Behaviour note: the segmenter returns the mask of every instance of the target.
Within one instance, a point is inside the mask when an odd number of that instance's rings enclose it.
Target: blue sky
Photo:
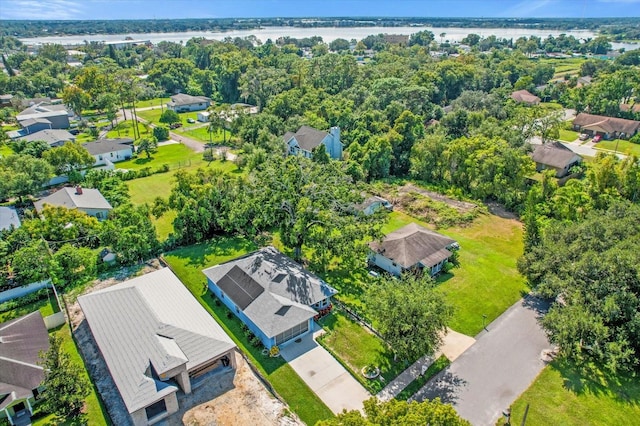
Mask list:
[[[396,16],[443,17],[565,17],[586,18],[609,17],[640,17],[640,0],[438,0],[265,0],[0,0],[0,19],[136,19],[245,17],[293,17],[316,16]]]

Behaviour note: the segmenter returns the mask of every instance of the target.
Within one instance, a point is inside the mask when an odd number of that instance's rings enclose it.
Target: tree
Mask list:
[[[175,111],[167,108],[160,116],[159,121],[161,123],[169,124],[177,123],[181,121],[178,113]]]
[[[62,290],[67,290],[77,285],[82,284],[95,277],[97,272],[97,257],[94,251],[90,249],[82,247],[78,248],[70,244],[65,244],[53,255],[53,259],[57,266],[56,275],[56,282]]]
[[[134,206],[130,204],[124,204],[112,210],[107,221],[103,222],[101,235],[100,239],[103,244],[111,247],[116,253],[120,263],[128,264],[142,261],[147,259],[156,254],[160,247],[157,237],[155,227],[151,220],[148,207],[146,205]]]
[[[85,176],[84,185],[88,187],[98,189],[101,193],[109,202],[114,208],[130,202],[129,189],[127,185],[122,179],[121,173],[105,170],[94,170],[89,171]]]
[[[545,112],[544,110],[540,109],[536,114],[539,118],[536,119],[534,123],[534,128],[536,132],[541,137],[543,144],[558,138],[560,128],[563,123],[563,111],[557,111],[550,113]]]
[[[45,141],[27,141],[23,139],[18,139],[10,144],[11,149],[17,154],[21,154],[30,155],[36,158],[42,158],[42,154],[46,151],[50,149],[50,145]]]
[[[368,289],[366,296],[368,312],[373,321],[374,325],[399,358],[412,361],[424,355],[435,353],[442,342],[442,336],[446,333],[447,325],[453,314],[453,308],[446,300],[442,293],[436,291],[434,281],[427,275],[418,276],[412,273],[406,273],[399,281],[388,275],[381,276],[377,282]]]
[[[640,207],[626,202],[615,202],[607,211],[593,210],[581,222],[554,221],[544,229],[543,236],[540,244],[531,248],[518,262],[518,268],[539,295],[556,299],[542,323],[552,342],[558,344],[563,355],[581,364],[593,362],[613,372],[620,370],[638,370],[637,358],[640,353],[640,337],[636,327],[640,319],[640,250]]]
[[[12,258],[12,265],[17,282],[24,285],[48,279],[51,277],[51,272],[55,267],[54,263],[51,258],[46,243],[41,239],[35,239],[30,241],[14,252]]]
[[[312,159],[313,161],[321,164],[325,164],[329,163],[330,159],[329,155],[326,151],[326,147],[324,144],[320,144],[320,145],[314,148],[312,152]]]
[[[439,398],[429,401],[418,402],[414,401],[410,402],[393,399],[384,403],[377,398],[373,397],[364,402],[364,417],[361,412],[356,410],[340,413],[334,419],[320,421],[316,426],[359,426],[400,425],[427,425],[450,426],[470,426],[469,422],[459,417],[452,405],[442,403]]]
[[[155,126],[153,129],[153,137],[158,141],[164,141],[168,139],[169,139],[170,133],[169,129],[165,126]]]
[[[429,46],[434,40],[434,36],[433,32],[427,30],[423,30],[410,35],[409,42],[409,46],[417,45],[422,46]]]
[[[349,262],[355,259],[360,259],[366,255],[367,247],[364,241],[379,234],[379,226],[374,222],[376,218],[353,214],[351,206],[363,200],[360,191],[351,181],[339,162],[331,162],[326,165],[315,163],[301,156],[290,156],[284,159],[273,157],[250,177],[250,184],[253,188],[254,196],[253,206],[260,212],[255,219],[263,230],[273,225],[280,230],[281,239],[284,245],[293,249],[293,256],[296,261],[302,261],[304,247],[322,257],[318,267],[325,268],[332,257],[344,257]]]
[[[137,141],[137,151],[145,153],[148,159],[150,159],[152,154],[157,152],[157,140],[154,136],[142,138]]]
[[[340,38],[338,38],[329,43],[329,49],[335,52],[339,52],[346,51],[350,49],[350,44],[348,40]]]
[[[14,196],[21,198],[25,196],[33,194],[41,190],[42,186],[53,176],[53,167],[46,160],[35,158],[30,155],[20,155],[16,154],[0,158],[0,199],[3,199]]]
[[[70,209],[65,207],[45,205],[41,213],[42,219],[38,218],[24,221],[22,227],[26,229],[34,239],[39,238],[44,238],[52,250],[58,249],[64,242],[73,241],[75,246],[82,247],[96,248],[99,243],[100,222],[95,218],[77,209]]]
[[[87,109],[91,104],[91,99],[88,93],[83,90],[77,86],[70,85],[64,88],[62,97],[65,104],[69,106],[74,112],[78,117],[82,118],[82,114],[83,110]]]
[[[73,172],[77,172],[94,164],[95,158],[89,153],[87,149],[78,142],[68,142],[61,146],[53,148],[44,152],[43,154],[43,159],[53,166],[54,170],[57,175],[68,175]]]
[[[64,349],[60,337],[53,335],[50,338],[49,350],[44,354],[43,363],[45,378],[43,384],[44,390],[42,394],[44,411],[53,413],[61,418],[66,419],[77,417],[83,408],[85,399],[90,394],[90,385],[89,381],[79,365],[72,362],[70,356]]]

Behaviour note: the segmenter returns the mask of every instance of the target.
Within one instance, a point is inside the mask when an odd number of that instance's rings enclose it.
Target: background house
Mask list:
[[[106,199],[102,195],[99,190],[90,188],[83,188],[79,186],[75,187],[65,187],[35,202],[34,206],[37,212],[41,213],[45,205],[65,207],[69,209],[77,209],[100,220],[106,219],[112,207]]]
[[[47,351],[49,347],[49,336],[41,313],[37,311],[28,315],[0,324],[0,418],[7,417],[12,425],[18,422],[22,424],[30,424],[24,419],[33,415],[33,406],[36,398],[42,389],[41,385],[44,379],[44,371],[41,365],[42,361],[40,354]]]
[[[172,96],[171,97],[171,101],[167,103],[167,108],[179,112],[199,111],[207,109],[211,103],[211,99],[203,96],[193,96],[186,94],[177,94]]]
[[[18,228],[21,226],[21,222],[17,212],[15,208],[13,207],[0,206],[0,230],[7,230],[11,228],[11,227]]]
[[[235,367],[235,345],[232,340],[196,300],[168,267],[132,279],[111,287],[79,297],[78,300],[92,334],[130,416],[132,423],[136,426],[153,424],[167,417],[179,409],[176,393],[180,390],[188,394],[192,392],[192,383],[204,374],[215,371],[222,372]]]
[[[582,157],[575,153],[560,142],[552,142],[537,146],[531,156],[536,165],[536,170],[539,172],[546,169],[554,169],[558,178],[566,176],[571,168],[582,161]]]
[[[322,144],[325,146],[327,154],[334,159],[342,159],[343,145],[340,140],[340,127],[331,127],[329,133],[306,126],[302,126],[296,133],[288,132],[284,135],[284,141],[287,145],[287,150],[290,155],[302,155],[308,158],[312,158],[312,150]]]
[[[305,270],[298,264],[272,247],[267,247],[239,258],[204,270],[210,290],[258,337],[267,348],[277,345],[282,345],[313,330],[313,318],[317,315],[319,310],[327,308],[331,305],[331,297],[338,292],[315,275]]]
[[[208,111],[202,111],[197,113],[197,121],[205,123],[209,122],[210,117],[211,113]]]
[[[133,154],[133,139],[127,138],[117,138],[115,139],[101,139],[83,144],[83,145],[95,159],[94,166],[104,165],[108,162],[113,163],[130,159]]]
[[[579,113],[573,121],[574,130],[593,135],[598,134],[602,135],[606,139],[611,139],[618,138],[627,139],[635,135],[640,128],[640,121],[631,120],[620,118],[610,117],[585,113]]]
[[[17,139],[22,140],[29,142],[38,141],[44,141],[51,147],[57,147],[62,145],[67,142],[75,142],[76,136],[73,135],[66,130],[60,129],[45,129],[22,136]]]
[[[540,103],[541,99],[537,96],[533,94],[526,90],[519,90],[511,93],[511,98],[517,102],[522,103],[530,105],[537,105]]]
[[[66,129],[70,127],[69,116],[70,116],[69,112],[64,105],[59,104],[53,105],[46,105],[38,104],[30,107],[19,113],[16,117],[17,120],[24,129],[29,129],[28,133],[32,133],[36,131],[43,130],[47,128],[52,129]],[[39,123],[39,126],[34,126]]]
[[[400,229],[387,235],[381,242],[373,242],[369,244],[371,251],[369,262],[396,276],[400,276],[403,272],[413,270],[426,270],[432,277],[440,272],[445,263],[453,254],[451,250],[455,250],[458,246],[455,240],[416,224],[412,223]]]

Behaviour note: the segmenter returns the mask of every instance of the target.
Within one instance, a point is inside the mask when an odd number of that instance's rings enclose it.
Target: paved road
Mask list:
[[[476,426],[494,425],[504,409],[508,408],[522,392],[527,389],[545,365],[540,358],[541,352],[550,346],[545,334],[538,322],[538,318],[548,307],[546,303],[528,296],[512,306],[498,318],[487,326],[487,330],[478,335],[476,343],[467,350],[447,368],[437,375],[413,397],[419,401],[440,397],[443,402],[451,403],[460,415]]]

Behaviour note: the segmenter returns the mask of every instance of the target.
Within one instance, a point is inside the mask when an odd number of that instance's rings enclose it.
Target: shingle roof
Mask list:
[[[76,139],[74,135],[65,130],[61,129],[46,129],[20,137],[20,139],[31,142],[41,140],[46,142],[50,145],[52,145],[60,142],[71,141]],[[23,125],[28,126],[26,125],[23,121]],[[50,123],[47,119],[46,121]]]
[[[65,207],[71,209],[75,208],[82,209],[105,209],[110,210],[113,208],[102,195],[99,190],[90,188],[82,188],[82,194],[78,194],[76,188],[69,187],[65,187],[38,201],[34,202],[34,206],[38,212],[41,212],[45,204]]]
[[[12,207],[0,206],[0,230],[9,229],[12,225],[15,229],[21,226],[21,222],[16,210]]]
[[[0,400],[0,409],[4,408],[15,400],[29,396],[32,390],[39,386],[44,378],[44,371],[41,365],[40,353],[49,349],[49,336],[41,314],[37,311],[22,317],[0,324],[0,395],[9,394],[7,398]]]
[[[569,148],[559,142],[550,142],[536,147],[531,156],[536,163],[543,164],[552,167],[562,169],[573,161],[578,155]]]
[[[530,93],[529,91],[525,90],[517,90],[519,91],[515,91],[511,94],[511,98],[517,101],[517,102],[532,103],[539,103],[541,99],[538,97]]]
[[[300,148],[307,151],[312,151],[316,147],[320,145],[322,141],[328,134],[327,132],[315,129],[311,127],[307,126],[303,126],[294,134],[290,133],[292,132],[287,132],[284,137],[284,142],[288,144],[292,137],[295,137],[296,141],[297,141]]]
[[[640,127],[640,121],[630,120],[619,118],[596,115],[585,113],[581,113],[576,116],[573,122],[574,125],[585,128],[589,130],[600,131],[607,133],[614,132],[624,133],[628,135],[634,134]]]
[[[114,139],[100,139],[93,142],[89,142],[82,145],[93,155],[99,155],[107,153],[119,151],[121,150],[132,149],[131,143],[133,143],[133,140],[128,138],[118,138]]]
[[[452,254],[447,248],[454,244],[455,240],[416,224],[412,223],[387,235],[382,242],[373,242],[369,244],[371,249],[405,268],[410,268],[419,263],[426,267],[431,267],[448,258]]]
[[[273,247],[267,247],[242,257],[204,270],[203,273],[213,282],[219,286],[234,289],[229,293],[222,289],[239,308],[242,304],[244,314],[268,336],[272,337],[314,316],[317,312],[309,306],[325,299],[338,292],[313,274],[306,270]]]
[[[109,288],[79,297],[78,301],[97,344],[125,404],[130,413],[144,407],[177,390],[172,384],[160,381],[158,377],[172,369],[184,365],[189,370],[221,355],[236,347],[232,340],[194,298],[170,269],[165,268],[124,282]]]

